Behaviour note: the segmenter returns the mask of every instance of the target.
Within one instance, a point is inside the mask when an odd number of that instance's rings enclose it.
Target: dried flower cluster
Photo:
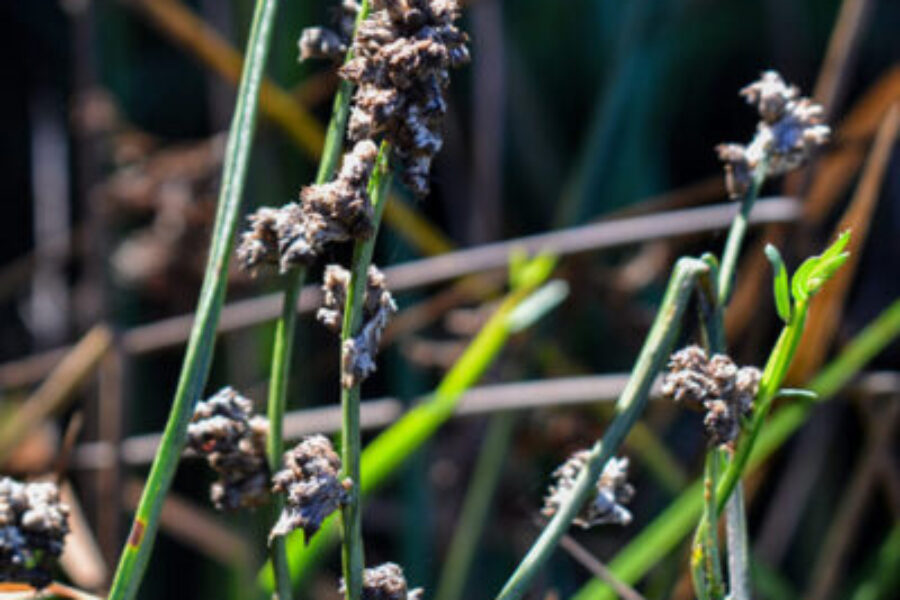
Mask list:
[[[388,562],[376,567],[364,569],[363,578],[362,600],[421,600],[424,591],[421,587],[409,591],[402,568],[394,563]],[[339,593],[345,594],[345,584],[342,578],[340,585]]]
[[[573,523],[585,528],[601,524],[613,524],[626,525],[630,523],[632,518],[631,514],[623,505],[629,502],[634,494],[634,489],[627,481],[628,458],[612,458],[608,461],[595,486],[595,494],[582,508]],[[578,476],[585,467],[589,454],[588,450],[581,450],[573,454],[553,472],[553,477],[557,480],[550,487],[541,513],[550,518],[568,500]]]
[[[277,265],[283,273],[295,266],[311,264],[327,244],[365,238],[371,235],[373,230],[373,208],[366,188],[377,158],[377,147],[373,142],[365,140],[356,144],[351,152],[344,155],[342,166],[336,179],[329,183],[307,186],[301,192],[301,204],[290,203],[280,208],[264,207],[248,217],[251,226],[249,231],[243,233],[237,251],[238,259],[244,268],[253,271],[264,265]]]
[[[370,376],[376,369],[375,357],[377,353],[382,335],[390,317],[397,309],[390,292],[386,286],[384,275],[374,266],[369,266],[363,309],[363,320],[358,334],[352,338],[345,341],[342,350],[342,384],[346,389],[357,385]],[[341,331],[350,275],[349,271],[337,265],[329,265],[325,270],[323,286],[324,297],[323,307],[319,309],[317,317],[323,324],[336,333]]]
[[[312,435],[305,438],[291,450],[284,454],[285,468],[273,476],[273,491],[286,494],[285,506],[270,534],[270,541],[276,536],[283,536],[298,528],[303,528],[307,542],[318,530],[325,518],[348,501],[350,480],[340,480],[341,461],[328,438],[321,435]]]
[[[777,176],[799,167],[809,156],[814,149],[827,143],[831,128],[823,124],[824,112],[822,106],[805,97],[800,97],[798,87],[786,84],[776,71],[765,71],[759,80],[743,88],[740,93],[750,104],[756,107],[761,118],[754,138],[748,146],[731,143],[719,145],[716,149],[720,159],[725,163],[727,189],[732,198],[742,198],[752,186],[754,170],[765,160],[766,176]]]
[[[468,62],[467,36],[453,24],[460,14],[455,0],[372,0],[372,13],[360,25],[351,48],[355,57],[339,70],[341,77],[357,85],[349,125],[349,136],[351,140],[373,139],[383,136],[391,145],[393,155],[404,169],[403,180],[418,196],[426,196],[429,190],[428,178],[432,160],[443,144],[442,121],[447,108],[444,96],[449,83],[449,69],[458,67]]]
[[[207,400],[198,403],[191,422],[188,427],[188,446],[198,454],[204,456],[220,477],[211,487],[211,500],[218,510],[224,510],[260,506],[268,500],[268,482],[269,472],[265,454],[265,445],[269,427],[268,420],[262,416],[254,415],[252,402],[230,387],[225,387]]]
[[[47,482],[21,483],[6,476],[0,480],[0,581],[25,582],[42,589],[52,581],[50,561],[62,553],[65,535],[69,532],[68,522],[69,508],[60,501],[59,489],[56,484]]]
[[[706,410],[704,423],[712,445],[721,445],[733,443],[740,433],[741,418],[749,416],[753,408],[753,401],[757,393],[761,374],[756,367],[737,367],[730,357],[718,353],[709,358],[704,350],[697,346],[688,346],[673,354],[669,363],[669,371],[663,379],[662,394],[678,403]]]

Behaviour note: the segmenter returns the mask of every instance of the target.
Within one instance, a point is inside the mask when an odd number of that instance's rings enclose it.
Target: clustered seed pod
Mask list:
[[[342,384],[346,389],[357,385],[370,376],[376,369],[375,357],[377,353],[382,335],[390,317],[398,309],[387,287],[383,273],[373,265],[368,269],[363,312],[363,320],[358,334],[344,342],[342,349]],[[328,265],[325,270],[323,286],[324,297],[323,306],[317,313],[317,318],[328,328],[337,333],[341,332],[350,273],[338,265]]]
[[[250,229],[242,235],[237,251],[237,256],[243,268],[253,271],[264,265],[277,265],[283,273],[296,266],[310,264],[320,255],[327,244],[368,238],[373,232],[373,210],[366,187],[374,167],[378,151],[373,141],[365,140],[356,144],[351,152],[344,155],[342,166],[335,181],[323,184],[306,186],[301,192],[301,204],[291,203],[279,208],[263,207],[248,217]]]
[[[26,582],[37,588],[43,588],[51,582],[51,561],[62,553],[65,537],[69,531],[68,523],[69,507],[61,502],[59,490],[56,484],[47,482],[22,483],[5,476],[0,481],[0,581]]]
[[[825,114],[822,106],[805,97],[799,97],[799,88],[786,84],[776,71],[765,71],[759,80],[743,88],[740,93],[750,104],[756,107],[761,118],[754,138],[748,146],[731,143],[718,145],[716,149],[719,157],[725,164],[727,190],[731,198],[742,198],[752,186],[753,172],[762,161],[766,160],[766,176],[777,176],[788,172],[802,165],[814,149],[825,144],[830,137],[830,128],[822,122]]]
[[[277,536],[283,536],[298,528],[304,529],[306,542],[317,532],[325,518],[348,502],[352,482],[340,479],[341,461],[328,438],[318,434],[306,437],[292,449],[284,454],[285,468],[273,476],[273,492],[287,494],[283,510],[270,534],[270,541]]]
[[[629,502],[634,494],[634,488],[627,481],[628,458],[612,458],[608,461],[596,483],[593,496],[586,502],[573,522],[585,529],[600,524],[613,524],[626,525],[630,523],[632,518],[631,514],[623,505]],[[555,483],[550,486],[542,512],[546,517],[552,517],[569,498],[578,476],[585,467],[589,454],[588,450],[581,450],[573,454],[553,472]]]
[[[268,420],[262,416],[254,415],[252,402],[230,387],[225,387],[207,400],[198,403],[188,428],[188,446],[198,454],[205,457],[209,465],[218,473],[220,478],[211,487],[211,500],[218,510],[227,510],[259,506],[267,502],[269,471],[265,454],[265,446],[269,428]]]
[[[468,62],[467,36],[453,24],[460,14],[456,0],[372,0],[372,13],[360,24],[352,45],[354,58],[340,69],[339,75],[357,85],[348,130],[351,140],[373,139],[382,136],[391,144],[393,155],[404,169],[403,180],[418,196],[426,196],[429,190],[428,178],[432,160],[443,144],[441,125],[447,109],[445,95],[449,82],[449,69],[458,67]]]
[[[712,445],[731,445],[740,434],[741,418],[749,416],[752,412],[754,399],[757,394],[761,375],[756,367],[737,367],[730,357],[722,354],[716,354],[709,358],[703,348],[693,345],[682,349],[672,355],[669,364],[669,371],[663,379],[662,394],[680,404],[707,411],[703,421]]]
[[[395,563],[390,562],[371,568],[366,568],[363,572],[363,579],[362,600],[421,600],[425,591],[421,588],[416,588],[412,590],[407,590],[407,583],[402,568]],[[341,579],[339,589],[340,594],[346,594],[345,581]]]

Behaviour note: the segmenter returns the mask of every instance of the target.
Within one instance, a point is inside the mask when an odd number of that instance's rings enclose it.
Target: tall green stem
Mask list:
[[[267,452],[270,469],[273,473],[280,469],[283,451],[282,434],[283,415],[286,407],[286,397],[296,325],[297,301],[306,276],[306,268],[297,268],[286,276],[282,310],[276,325],[269,384],[268,413],[270,424],[270,436],[267,442]],[[335,97],[315,184],[324,184],[332,178],[336,170],[342,151],[353,86],[349,81],[342,80]],[[291,598],[291,581],[288,565],[285,540],[279,535],[273,540],[270,553],[278,596],[282,600]],[[363,0],[356,21],[356,27],[368,13],[368,0]],[[280,497],[275,500],[275,515],[282,511],[283,501]],[[345,61],[352,59],[352,51],[348,51]]]
[[[212,359],[215,333],[224,299],[228,268],[255,128],[259,91],[268,54],[278,0],[257,0],[235,110],[228,138],[220,194],[207,266],[196,313],[170,415],[133,521],[131,532],[121,555],[109,595],[110,600],[130,599],[136,595],[152,551],[164,499],[171,483],[186,440],[187,430],[195,402],[202,394]]]
[[[305,277],[305,269],[299,269],[291,275],[286,283],[281,314],[276,324],[269,383],[267,410],[270,428],[266,443],[267,456],[270,472],[274,474],[281,469],[283,450],[283,420],[286,407],[286,401],[297,313],[297,299]],[[277,595],[279,600],[291,600],[291,583],[287,560],[285,540],[282,536],[277,536],[271,541],[270,554],[274,570]],[[276,494],[273,499],[273,516],[277,517],[283,507],[283,498]]]
[[[749,223],[749,217],[753,207],[766,176],[768,161],[764,158],[755,169],[752,176],[752,182],[750,187],[742,200],[740,211],[732,222],[726,242],[722,257],[718,285],[718,297],[721,304],[725,306],[730,298],[737,261],[740,251]]]
[[[603,437],[590,449],[586,465],[577,478],[568,500],[562,504],[498,595],[496,600],[510,600],[522,598],[531,581],[549,557],[585,501],[606,464],[618,449],[625,437],[644,409],[653,380],[668,358],[680,327],[681,318],[690,298],[698,276],[709,271],[709,265],[697,259],[683,258],[677,262],[659,311],[634,367],[628,384],[617,402],[616,415]]]
[[[360,384],[341,388],[342,416],[342,449],[343,475],[355,483],[349,501],[342,509],[343,542],[342,547],[342,564],[347,600],[357,600],[361,597],[364,556],[362,537],[360,488],[360,461],[361,445],[360,422]],[[364,241],[358,241],[354,247],[341,335],[342,352],[345,343],[358,334],[362,321],[368,270],[371,263],[379,226],[386,202],[391,179],[387,164],[390,147],[383,142],[369,186],[374,213],[374,229],[372,235]]]

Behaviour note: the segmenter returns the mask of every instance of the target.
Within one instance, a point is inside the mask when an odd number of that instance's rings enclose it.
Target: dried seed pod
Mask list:
[[[755,367],[738,368],[728,356],[719,353],[707,359],[705,351],[697,346],[688,346],[673,354],[669,363],[669,372],[663,377],[662,394],[678,403],[705,410],[704,423],[712,445],[724,445],[734,443],[740,432],[741,419],[752,414],[753,401],[757,393],[761,374]]]
[[[801,166],[815,149],[825,144],[830,137],[830,128],[823,124],[824,114],[823,108],[808,98],[800,97],[797,87],[787,85],[776,71],[767,71],[762,74],[760,79],[742,89],[740,93],[749,103],[757,108],[761,118],[755,136],[749,145],[723,144],[716,148],[719,158],[725,163],[726,177],[726,186],[732,198],[742,198],[752,186],[752,172],[765,160],[767,177],[781,175]]]
[[[364,569],[363,578],[362,600],[421,600],[424,592],[421,587],[409,591],[402,568],[395,563],[389,562],[376,567]],[[339,589],[340,594],[346,594],[345,581],[341,579]]]
[[[251,227],[242,236],[236,253],[243,268],[253,271],[264,265],[276,266],[284,273],[296,266],[309,265],[320,255],[327,244],[367,238],[373,232],[373,211],[367,190],[368,181],[373,169],[377,155],[377,147],[372,141],[365,140],[356,144],[351,152],[344,155],[342,166],[335,180],[324,184],[307,186],[301,192],[301,204],[290,203],[278,208],[262,208],[248,217]]]
[[[225,387],[207,400],[198,403],[191,422],[188,427],[188,446],[198,454],[205,457],[208,463],[219,475],[219,479],[211,487],[211,500],[218,510],[224,510],[260,506],[268,500],[268,482],[269,472],[265,455],[265,444],[268,433],[268,420],[263,416],[254,416],[252,402],[229,387]]]
[[[449,82],[449,68],[459,67],[468,61],[467,36],[454,25],[459,12],[456,0],[373,1],[371,14],[361,23],[353,43],[354,58],[342,67],[338,74],[357,85],[348,128],[349,138],[357,140],[383,135],[391,144],[394,157],[404,169],[403,178],[413,191],[422,197],[428,193],[428,176],[432,160],[443,144],[441,126],[446,109],[445,92]]]
[[[348,501],[352,483],[348,480],[340,481],[341,462],[328,439],[320,434],[305,437],[297,446],[284,454],[285,468],[273,476],[273,492],[286,494],[285,506],[270,534],[270,542],[276,536],[283,536],[298,528],[303,529],[307,543],[318,530],[325,518]]]
[[[595,486],[594,494],[582,508],[573,523],[586,529],[598,524],[613,524],[626,525],[630,523],[632,518],[631,514],[623,505],[629,502],[634,494],[634,489],[627,481],[628,458],[612,458],[608,461]],[[553,472],[555,483],[550,486],[542,512],[545,516],[552,517],[563,503],[567,501],[578,476],[585,467],[589,454],[588,450],[581,450],[573,454]]]
[[[362,325],[357,335],[345,341],[342,348],[342,384],[346,389],[357,385],[370,376],[376,369],[375,357],[377,353],[382,335],[390,317],[397,309],[381,271],[372,265],[367,272],[367,284],[364,300]],[[338,265],[328,265],[325,272],[323,287],[323,307],[318,310],[317,317],[323,324],[336,333],[341,331],[345,304],[350,276],[349,272]]]
[[[37,588],[43,588],[52,581],[52,561],[62,553],[65,537],[69,531],[68,523],[69,507],[60,501],[59,489],[55,483],[45,482],[21,483],[9,477],[3,477],[0,481],[0,581],[26,582]]]

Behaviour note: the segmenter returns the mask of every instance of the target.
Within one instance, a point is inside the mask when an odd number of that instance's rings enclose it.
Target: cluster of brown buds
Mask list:
[[[595,525],[606,524],[628,525],[631,521],[632,515],[624,506],[634,496],[634,488],[627,481],[628,458],[612,458],[608,461],[596,483],[593,496],[581,509],[573,523],[586,529]],[[586,465],[589,453],[586,449],[573,454],[553,472],[555,483],[551,485],[541,514],[551,518],[570,497],[577,478]]]
[[[26,582],[37,588],[43,588],[52,581],[50,560],[62,554],[65,537],[69,531],[68,522],[69,508],[60,501],[60,493],[56,484],[47,482],[22,483],[4,476],[0,481],[0,581]]]
[[[759,80],[743,88],[740,93],[750,104],[756,107],[761,118],[755,136],[749,145],[729,143],[719,145],[716,149],[720,159],[725,163],[727,189],[731,198],[742,198],[753,185],[754,172],[761,164],[765,165],[765,177],[781,175],[799,167],[817,147],[824,145],[830,137],[830,128],[823,123],[824,113],[822,106],[805,97],[800,97],[798,87],[787,84],[776,71],[765,71]]]
[[[241,266],[252,272],[265,265],[278,266],[282,274],[297,265],[309,265],[320,255],[327,244],[368,238],[373,232],[373,210],[367,189],[369,180],[375,165],[378,149],[372,141],[365,140],[356,144],[351,152],[344,155],[342,166],[335,181],[306,187],[301,191],[299,204],[291,203],[279,208],[264,207],[249,216],[250,229],[242,234],[237,253]]]
[[[758,391],[761,374],[757,368],[747,366],[738,368],[730,357],[722,354],[716,354],[709,358],[702,348],[694,345],[683,348],[670,357],[669,371],[663,379],[662,394],[680,404],[706,411],[704,422],[711,443],[716,446],[733,444],[740,432],[741,420],[752,413],[754,399]]]
[[[268,420],[262,416],[254,415],[252,402],[230,387],[225,387],[207,400],[198,403],[188,429],[188,446],[199,455],[204,456],[209,464],[219,475],[219,479],[211,486],[211,500],[218,510],[227,510],[259,506],[268,501],[268,485],[269,471],[265,454],[265,446],[269,428]]]
[[[328,438],[321,435],[313,435],[305,438],[291,450],[284,454],[285,468],[273,476],[273,492],[286,494],[284,509],[270,534],[270,541],[277,536],[283,536],[298,528],[304,529],[306,542],[317,532],[325,518],[347,502],[352,481],[340,479],[341,461]]]
[[[391,315],[397,311],[391,292],[387,289],[384,274],[373,265],[369,267],[363,307],[363,321],[358,334],[344,342],[342,349],[342,385],[346,388],[354,387],[370,376],[376,369],[375,359],[383,332]],[[323,307],[318,310],[317,317],[325,326],[337,333],[341,332],[350,276],[350,272],[338,265],[328,265],[324,274],[323,290],[324,294]]]
[[[371,568],[364,569],[363,578],[362,600],[421,600],[425,591],[421,588],[416,588],[408,591],[406,580],[402,568],[395,563],[390,562]],[[345,584],[342,578],[338,591],[342,595],[346,593]]]
[[[467,36],[453,24],[460,14],[456,0],[371,0],[372,11],[359,27],[351,47],[354,57],[340,69],[339,76],[357,85],[348,130],[350,140],[385,138],[392,146],[392,154],[403,168],[403,180],[418,196],[426,196],[429,190],[428,178],[432,160],[443,144],[442,121],[447,109],[445,93],[449,83],[449,69],[458,67],[468,62]]]

